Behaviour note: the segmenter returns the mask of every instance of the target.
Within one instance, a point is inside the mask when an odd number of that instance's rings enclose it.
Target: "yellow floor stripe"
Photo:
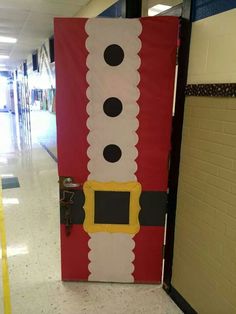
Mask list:
[[[2,183],[0,178],[0,235],[2,254],[2,276],[3,296],[4,310],[4,314],[12,314],[11,307],[10,288],[8,266],[7,255],[6,236],[4,220],[4,211],[2,201]]]

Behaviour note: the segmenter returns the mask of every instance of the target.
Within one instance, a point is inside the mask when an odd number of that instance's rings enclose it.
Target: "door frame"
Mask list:
[[[177,203],[177,197],[180,159],[184,113],[185,97],[185,90],[187,83],[188,67],[190,44],[191,32],[192,24],[191,20],[192,0],[183,0],[183,3],[175,6],[158,15],[179,16],[180,23],[179,36],[179,46],[177,56],[178,71],[177,76],[175,100],[174,107],[175,105],[175,111],[173,116],[172,125],[171,148],[169,163],[168,191],[167,208],[167,212],[166,235],[164,251],[164,261],[163,288],[174,300],[174,293],[171,284],[174,246],[175,226]],[[141,17],[142,7],[142,0],[135,1],[135,5],[133,0],[122,0],[122,17],[135,18]]]
[[[179,176],[180,156],[181,150],[182,134],[184,113],[185,97],[185,90],[187,83],[188,68],[190,44],[192,22],[191,21],[191,14],[192,0],[184,0],[182,6],[182,12],[180,18],[180,23],[179,38],[180,42],[179,46],[177,60],[178,66],[178,70],[175,105],[175,111],[173,116],[172,125],[171,148],[170,156],[168,193],[167,208],[167,216],[166,237],[164,261],[164,269],[163,288],[172,298],[172,289],[171,285],[172,271],[174,247],[175,226],[177,203],[178,182]],[[166,12],[171,11],[171,9]]]

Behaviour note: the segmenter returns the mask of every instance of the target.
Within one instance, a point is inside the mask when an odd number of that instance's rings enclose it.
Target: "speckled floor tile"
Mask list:
[[[0,138],[3,139],[1,128],[4,128],[4,139],[0,146],[0,174],[14,175],[19,178],[20,188],[3,191],[6,226],[12,309],[12,314],[79,314],[83,313],[90,314],[173,314],[178,314],[182,313],[166,294],[161,287],[153,285],[143,285],[65,282],[61,282],[60,277],[59,217],[57,165],[38,141],[43,139],[56,155],[55,140],[55,117],[44,112],[33,114],[33,124],[39,115],[39,122],[46,117],[47,121],[47,131],[34,128],[33,133],[24,139],[22,131],[21,137],[17,140],[15,135],[14,118],[8,114],[0,115]],[[2,307],[2,288],[0,283],[0,314]],[[49,135],[48,130],[53,130]]]

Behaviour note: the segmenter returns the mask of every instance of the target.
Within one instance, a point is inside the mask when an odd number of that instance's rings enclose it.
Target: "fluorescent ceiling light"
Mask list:
[[[148,10],[148,16],[154,16],[160,13],[169,9],[170,8],[172,7],[167,5],[157,4],[159,5],[156,5],[152,7]]]
[[[3,174],[1,175],[0,176],[3,178],[10,178],[15,176],[12,174]]]
[[[4,157],[0,157],[0,163],[7,164],[8,163],[8,159]]]
[[[6,55],[0,55],[0,59],[9,59],[10,57]]]
[[[0,42],[3,43],[15,43],[18,41],[16,40],[18,39],[9,37],[1,36],[0,37]]]

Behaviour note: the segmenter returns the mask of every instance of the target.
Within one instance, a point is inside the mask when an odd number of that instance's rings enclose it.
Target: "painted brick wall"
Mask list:
[[[228,11],[202,19],[193,23],[192,29],[188,75],[188,84],[205,83],[236,83],[236,37],[235,33],[236,27],[236,8]],[[221,1],[222,3],[228,1]]]
[[[202,314],[236,314],[236,308],[236,99],[232,98],[196,97],[187,97],[184,124],[179,184],[176,225],[173,272],[172,284],[175,288],[191,305],[197,311]]]

